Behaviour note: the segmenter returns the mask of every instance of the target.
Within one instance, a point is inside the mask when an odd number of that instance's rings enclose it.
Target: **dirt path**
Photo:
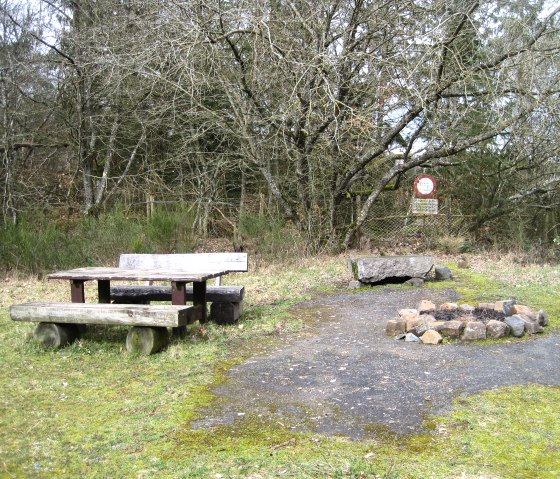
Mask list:
[[[432,346],[397,341],[384,335],[385,320],[395,317],[398,308],[415,307],[420,299],[428,298],[440,302],[458,298],[453,291],[434,291],[422,289],[410,289],[337,295],[301,304],[293,313],[316,318],[304,333],[288,340],[282,347],[269,353],[254,357],[231,370],[226,384],[214,389],[217,394],[227,399],[221,407],[210,411],[194,427],[205,427],[232,422],[252,413],[293,427],[325,434],[362,438],[387,428],[398,433],[412,432],[421,428],[425,414],[441,412],[450,406],[452,399],[462,394],[471,394],[500,386],[531,383],[560,385],[560,336],[550,334],[522,342],[482,346],[459,344]]]

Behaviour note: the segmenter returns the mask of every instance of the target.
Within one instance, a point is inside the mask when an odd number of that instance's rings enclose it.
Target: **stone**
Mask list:
[[[427,330],[421,338],[422,343],[425,344],[431,344],[435,345],[441,343],[443,339],[442,337],[437,331],[433,330]]]
[[[490,320],[486,325],[486,333],[487,337],[494,339],[499,339],[508,336],[510,331],[510,327],[504,322],[496,320]]]
[[[434,302],[426,300],[421,300],[417,308],[418,311],[425,312],[435,312],[437,308]]]
[[[466,323],[464,331],[463,330],[462,340],[467,341],[481,340],[486,338],[486,326],[483,322],[479,321],[471,321]]]
[[[412,319],[415,317],[417,318],[419,315],[419,311],[416,309],[400,309],[398,312],[399,316],[404,318],[407,319]]]
[[[413,321],[419,319],[420,319],[418,313],[407,313],[409,314],[404,314],[399,317],[407,321]]]
[[[428,325],[425,323],[421,323],[416,326],[409,331],[411,333],[417,336],[418,337],[422,337],[429,329]]]
[[[429,328],[425,319],[421,317],[416,320],[407,321],[407,327],[406,331],[414,334],[419,337],[426,332]]]
[[[536,319],[534,320],[530,317],[526,315],[522,314],[518,314],[517,316],[518,316],[524,321],[525,325],[524,326],[526,335],[527,334],[533,334],[540,333],[544,332],[544,328],[540,325]]]
[[[463,322],[456,320],[452,320],[450,321],[446,321],[444,326],[439,331],[442,336],[447,337],[456,338],[460,337],[465,325]]]
[[[425,321],[419,318],[415,318],[417,319],[412,319],[406,320],[406,332],[408,332],[415,328],[424,322]]]
[[[525,329],[525,323],[522,318],[518,315],[512,315],[514,316],[509,316],[505,318],[504,322],[511,328],[510,334],[515,337],[520,337],[524,335]]]
[[[421,342],[420,338],[418,338],[415,334],[411,333],[407,333],[404,340],[407,342]]]
[[[526,315],[527,316],[534,320],[538,319],[537,318],[537,314],[529,307],[525,305],[518,304],[514,304],[512,308],[512,311],[513,315],[520,314]]]
[[[479,303],[478,306],[479,309],[485,309],[494,310],[495,303]]]
[[[435,317],[433,315],[429,314],[421,314],[419,317],[419,319],[421,319],[427,322],[431,322],[436,321]]]
[[[404,334],[400,334],[396,336],[395,335],[395,340],[404,340],[406,336],[406,334],[402,333]]]
[[[526,334],[530,334],[530,335],[534,334],[543,333],[544,332],[544,328],[537,322],[529,321],[531,322],[525,322],[525,330]]]
[[[464,324],[471,321],[475,321],[477,320],[475,316],[473,314],[469,313],[465,313],[455,317],[456,320],[461,322]]]
[[[458,309],[458,305],[456,303],[452,303],[448,302],[440,305],[440,311],[455,311]]]
[[[458,268],[466,269],[469,268],[469,264],[465,257],[461,257],[459,261],[457,263]]]
[[[441,331],[446,325],[448,321],[437,321],[433,320],[435,321],[426,321],[426,326],[427,326],[429,330]]]
[[[386,334],[390,336],[394,336],[400,334],[402,334],[406,332],[406,320],[399,319],[397,320],[389,320],[386,325]]]
[[[432,269],[434,262],[433,258],[429,256],[385,256],[381,257],[367,257],[350,259],[349,264],[354,279],[366,283],[401,282],[411,278],[425,278],[429,271]]]
[[[473,313],[476,308],[474,306],[467,304],[461,304],[457,307],[460,312],[469,313]]]
[[[363,286],[362,285],[360,281],[356,280],[351,280],[348,285],[348,289],[358,289]]]
[[[436,280],[441,281],[448,280],[452,279],[452,273],[450,269],[448,267],[436,265],[434,269],[435,277]]]
[[[421,278],[412,278],[408,280],[407,279],[406,283],[409,284],[414,287],[422,287],[424,284],[424,280]]]
[[[511,299],[512,300],[506,300],[498,301],[495,303],[494,310],[499,312],[503,312],[506,316],[509,316],[515,314],[513,310],[513,308],[515,304],[515,300]]]
[[[539,310],[537,314],[537,322],[542,326],[547,326],[549,323],[549,317],[547,313],[543,310]]]

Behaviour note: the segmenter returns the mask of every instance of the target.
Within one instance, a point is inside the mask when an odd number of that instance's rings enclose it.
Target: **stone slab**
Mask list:
[[[411,278],[425,278],[434,265],[434,259],[430,256],[384,256],[382,257],[369,257],[349,259],[349,265],[354,279],[364,283],[380,283],[385,281],[389,282],[394,281],[394,282],[405,281]]]

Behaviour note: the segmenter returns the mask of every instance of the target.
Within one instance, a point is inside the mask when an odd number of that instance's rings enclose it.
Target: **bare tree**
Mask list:
[[[349,247],[383,188],[396,177],[422,165],[446,165],[446,159],[495,138],[507,137],[542,103],[555,95],[557,72],[548,72],[547,82],[535,82],[529,73],[537,66],[546,71],[559,46],[556,30],[557,9],[544,16],[541,5],[518,3],[503,8],[498,2],[393,2],[287,2],[199,2],[177,9],[175,31],[192,45],[201,45],[213,76],[204,75],[203,82],[218,83],[227,101],[226,107],[213,110],[216,122],[236,133],[243,158],[260,173],[285,215],[313,236],[336,238],[342,230],[344,246]],[[372,187],[353,225],[339,220],[340,208],[353,184],[366,181]],[[186,54],[180,67],[187,73],[181,78],[186,82],[199,81],[191,58]]]

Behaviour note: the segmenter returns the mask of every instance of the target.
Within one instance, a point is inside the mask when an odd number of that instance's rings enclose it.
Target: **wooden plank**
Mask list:
[[[107,281],[119,280],[122,281],[160,281],[199,282],[225,274],[230,271],[209,268],[205,271],[189,271],[176,268],[172,270],[153,269],[130,269],[97,267],[87,267],[57,272],[48,275],[48,279],[66,279],[76,281],[98,280]]]
[[[202,271],[211,270],[214,268],[223,269],[232,272],[248,272],[248,257],[247,253],[231,253],[201,253],[179,254],[121,254],[119,260],[119,267],[127,269],[166,269],[168,270],[184,268],[191,271],[201,270]]]
[[[196,308],[192,307],[169,305],[132,305],[92,303],[56,303],[34,302],[11,306],[9,310],[13,321],[89,324],[124,325],[166,327],[177,327],[187,325],[198,319],[199,313]]]
[[[163,301],[171,301],[171,287],[167,286],[149,285],[119,285],[111,287],[111,299],[116,300],[132,300]],[[206,293],[206,300],[209,302],[239,302],[243,300],[245,290],[244,286],[207,286]],[[193,300],[193,286],[186,286],[185,290],[187,302]]]

